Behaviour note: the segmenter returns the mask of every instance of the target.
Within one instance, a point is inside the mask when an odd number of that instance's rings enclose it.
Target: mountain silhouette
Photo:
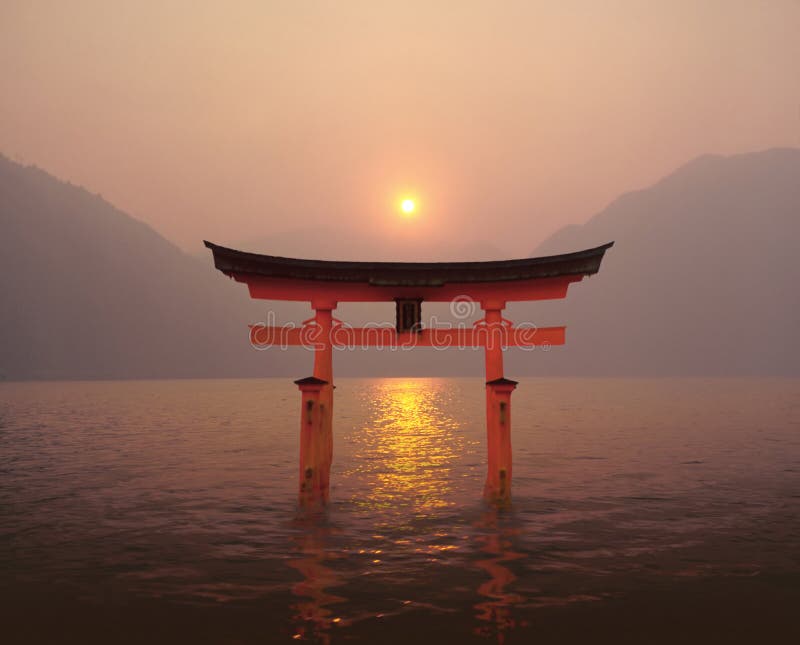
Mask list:
[[[254,375],[281,371],[289,357],[280,352],[267,355],[249,347],[246,322],[264,319],[264,307],[247,299],[246,290],[221,277],[208,263],[189,256],[147,226],[81,188],[57,180],[40,169],[20,165],[0,155],[0,228],[3,242],[0,257],[0,335],[0,379],[58,379],[188,377]]]
[[[613,239],[616,243],[606,256],[599,274],[571,287],[568,298],[547,308],[526,312],[544,323],[561,321],[567,324],[567,345],[520,364],[519,369],[551,374],[691,375],[800,375],[800,268],[800,149],[772,149],[762,152],[725,157],[705,156],[695,159],[651,187],[623,195],[582,226],[570,226],[559,231],[537,248],[533,255],[546,255],[592,246]]]

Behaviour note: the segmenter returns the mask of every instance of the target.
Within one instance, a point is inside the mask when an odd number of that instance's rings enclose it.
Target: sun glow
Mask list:
[[[416,212],[416,203],[414,199],[407,197],[400,200],[400,210],[403,216],[409,218],[415,216]]]

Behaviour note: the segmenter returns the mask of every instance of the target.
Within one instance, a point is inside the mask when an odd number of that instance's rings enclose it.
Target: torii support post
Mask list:
[[[327,381],[311,376],[295,381],[301,392],[300,457],[299,482],[300,496],[301,503],[309,502],[317,500],[325,501],[327,497],[329,474],[329,463],[320,440],[322,434],[323,414],[321,402],[323,389],[328,385]]]
[[[512,469],[511,426],[511,393],[516,388],[517,382],[506,378],[500,378],[486,382],[487,400],[487,452],[488,458],[487,477],[484,492],[485,497],[492,501],[504,502],[510,500]]]
[[[485,312],[484,322],[486,326],[485,353],[487,440],[487,476],[483,494],[488,500],[505,501],[510,499],[512,464],[510,429],[511,410],[510,403],[511,394],[517,383],[504,377],[503,360],[503,351],[506,340],[505,336],[502,313],[506,303],[502,301],[486,300],[481,305]]]
[[[332,340],[333,318],[332,311],[338,303],[330,301],[313,301],[312,306],[315,310],[314,324],[318,327],[314,347],[314,361],[313,376],[296,382],[303,393],[303,412],[306,421],[301,424],[300,490],[301,502],[318,501],[326,502],[328,498],[333,451],[332,413],[333,407],[333,376],[332,359],[333,351]]]

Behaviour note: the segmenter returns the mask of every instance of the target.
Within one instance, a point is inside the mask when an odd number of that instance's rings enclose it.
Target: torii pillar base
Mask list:
[[[489,501],[505,502],[510,501],[511,493],[512,465],[511,430],[511,394],[517,385],[515,381],[502,377],[486,382],[487,398],[487,447],[488,465],[484,496]]]
[[[331,388],[327,381],[312,376],[295,381],[302,394],[300,438],[300,459],[299,480],[300,504],[307,505],[320,502],[324,503],[328,501],[331,462],[328,437],[326,431],[330,415],[328,396],[327,395]]]

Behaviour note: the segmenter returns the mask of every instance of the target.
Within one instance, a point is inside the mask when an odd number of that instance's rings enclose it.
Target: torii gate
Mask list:
[[[562,345],[565,340],[565,327],[532,328],[515,326],[501,315],[507,302],[565,298],[570,284],[598,272],[604,254],[613,242],[592,249],[554,256],[500,261],[439,263],[349,262],[298,259],[248,253],[203,242],[212,251],[216,268],[237,281],[247,284],[251,298],[309,302],[316,314],[300,327],[283,328],[260,325],[251,326],[251,342],[257,345],[286,344],[314,347],[314,375],[295,381],[302,394],[299,477],[301,500],[327,500],[332,459],[333,348],[341,345],[384,346],[485,347],[485,359],[488,469],[484,493],[488,499],[503,500],[510,498],[512,468],[510,395],[518,383],[503,376],[503,349],[510,346]],[[423,328],[421,321],[421,302],[454,302],[464,297],[479,303],[486,315],[470,328]],[[334,319],[332,313],[339,302],[396,302],[396,327],[351,328]]]

